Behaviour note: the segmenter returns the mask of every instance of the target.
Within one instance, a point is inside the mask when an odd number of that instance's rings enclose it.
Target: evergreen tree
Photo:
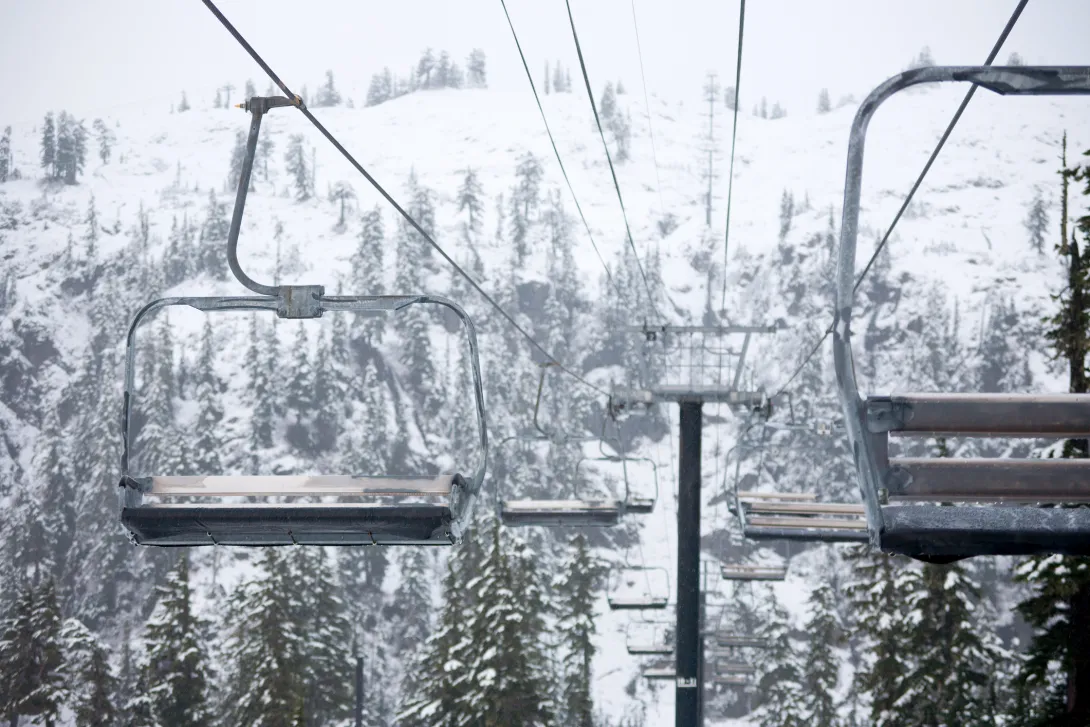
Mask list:
[[[93,127],[99,146],[98,150],[99,156],[103,164],[108,164],[110,157],[115,137],[112,131],[105,123],[102,119],[98,118],[93,121]]]
[[[378,105],[394,98],[396,94],[394,83],[393,75],[389,67],[384,67],[383,71],[372,75],[365,102],[365,106],[369,107]]]
[[[247,79],[244,85],[244,100],[248,100],[254,98],[257,94],[255,85],[252,79]]]
[[[68,693],[67,705],[74,715],[76,727],[114,727],[119,716],[113,700],[118,683],[110,664],[108,651],[101,641],[77,619],[68,619],[62,624],[61,635],[66,656],[65,677]]]
[[[0,137],[0,184],[8,181],[13,171],[11,144],[12,127],[6,126],[3,133]]]
[[[516,171],[516,183],[510,197],[510,231],[513,247],[515,269],[522,269],[530,250],[529,239],[529,230],[540,204],[540,189],[543,172],[539,162],[531,153],[527,152],[520,158]]]
[[[220,400],[223,384],[216,370],[215,351],[211,323],[206,321],[203,330],[197,367],[196,396],[198,407],[196,430],[194,437],[194,464],[198,472],[205,474],[217,474],[224,472],[220,452],[222,445],[222,433],[220,429],[224,414],[223,406]]]
[[[259,451],[273,447],[275,408],[272,376],[273,372],[269,370],[269,364],[275,362],[264,349],[268,342],[267,338],[262,337],[256,315],[251,315],[250,344],[247,356],[249,375],[248,391],[253,412],[250,421],[249,451],[253,459],[251,463],[251,474],[258,474]]]
[[[201,623],[192,612],[191,595],[187,555],[183,552],[173,570],[168,574],[165,584],[156,588],[158,601],[148,621],[145,637],[147,660],[146,674],[152,713],[160,724],[182,727],[205,727],[213,722],[207,703],[209,686],[206,671],[204,651],[200,642]]]
[[[1035,632],[1019,680],[1021,694],[1020,701],[1029,713],[1018,716],[1021,725],[1073,727],[1090,723],[1090,562],[1086,558],[1052,555],[1032,557],[1019,565],[1016,578],[1032,585],[1033,593],[1018,605],[1018,610]],[[1083,247],[1079,245],[1077,234],[1068,230],[1068,189],[1071,181],[1085,180],[1084,195],[1090,199],[1090,167],[1067,168],[1065,133],[1061,158],[1061,203],[1060,240],[1055,248],[1066,270],[1066,286],[1053,298],[1061,309],[1046,321],[1051,327],[1045,332],[1056,358],[1066,360],[1069,371],[1069,392],[1085,394],[1088,390],[1086,362],[1090,341],[1090,314],[1088,296],[1090,284],[1090,263],[1085,252],[1090,246],[1090,213],[1078,218],[1077,229],[1083,235]],[[1090,456],[1087,439],[1065,440],[1061,457],[1079,459]]]
[[[837,690],[839,671],[839,661],[834,650],[844,642],[843,630],[835,610],[835,593],[828,582],[821,584],[811,592],[809,603],[809,617],[805,629],[808,639],[802,663],[802,693],[806,724],[815,727],[838,727],[841,723],[838,717],[834,695]]]
[[[261,727],[293,727],[304,695],[299,666],[303,648],[303,637],[297,626],[298,603],[293,602],[294,587],[293,573],[280,549],[270,547],[262,550],[258,560],[259,574],[241,585],[231,596],[226,648],[232,678],[227,681],[226,699],[228,723]]]
[[[235,141],[232,151],[227,182],[228,189],[237,190],[240,183],[246,152],[248,133],[240,129],[236,130]],[[253,183],[251,176],[250,186],[248,191],[253,191]]]
[[[761,670],[756,689],[758,703],[755,713],[760,727],[803,727],[809,725],[804,715],[805,700],[802,682],[803,678],[795,649],[790,637],[785,612],[775,603],[770,617],[759,631],[761,637],[766,639],[771,646],[763,654],[765,667]]]
[[[432,76],[435,70],[436,64],[432,48],[427,48],[418,62],[416,68],[416,77],[419,87],[425,89],[429,89],[433,87]]]
[[[177,107],[177,112],[186,112],[191,108],[186,95],[184,89],[181,94],[181,99]]]
[[[903,681],[906,688],[892,709],[896,725],[927,727],[931,725],[994,724],[997,717],[992,700],[994,692],[992,678],[998,664],[1010,656],[1000,651],[993,636],[988,633],[987,626],[976,617],[981,605],[979,588],[970,580],[963,566],[926,564],[908,571],[910,594],[906,604],[908,635],[904,648],[914,667]]]
[[[294,580],[296,592],[302,592],[301,605],[296,617],[300,633],[306,635],[301,644],[303,650],[301,676],[304,687],[304,711],[308,727],[316,727],[334,723],[347,716],[351,697],[352,630],[327,549],[323,548],[298,549],[295,559],[296,565]]]
[[[608,127],[609,123],[618,112],[617,105],[616,94],[612,82],[607,82],[599,99],[599,103],[598,108],[600,117],[604,125]]]
[[[1036,188],[1024,225],[1028,233],[1031,247],[1039,254],[1044,254],[1045,234],[1049,224],[1049,218],[1046,205],[1040,189]]]
[[[350,184],[344,181],[338,181],[333,187],[329,194],[330,201],[339,204],[339,218],[337,227],[338,231],[343,230],[345,226],[346,218],[346,207],[356,199],[356,193]]]
[[[205,273],[218,280],[226,280],[227,270],[225,249],[230,226],[225,205],[217,200],[214,190],[210,189],[208,205],[205,212],[205,218],[200,231],[198,264],[195,271]]]
[[[822,88],[820,92],[817,107],[817,112],[820,114],[825,114],[832,110],[831,102],[828,90],[827,88]]]
[[[561,64],[557,61],[554,66],[552,85],[554,91],[558,93],[563,92],[570,92],[570,87],[566,86],[565,78]]]
[[[858,635],[864,639],[871,658],[855,675],[855,689],[871,698],[871,724],[897,726],[894,716],[896,705],[907,688],[904,675],[911,672],[914,666],[908,659],[905,646],[908,636],[908,619],[907,604],[910,591],[909,568],[902,565],[902,559],[884,554],[864,555],[855,555],[854,580],[846,587],[859,628]]]
[[[296,201],[304,201],[312,197],[311,175],[303,146],[303,135],[295,134],[290,137],[288,146],[285,156],[285,161],[287,165],[287,170],[293,181]]]
[[[487,88],[486,58],[483,50],[474,48],[470,53],[467,59],[466,64],[468,79],[468,85],[472,88]]]
[[[342,101],[342,96],[335,87],[333,74],[331,70],[326,70],[326,81],[324,85],[320,87],[314,105],[318,107],[330,107],[339,106]]]
[[[313,378],[314,388],[312,396],[313,426],[312,441],[315,451],[320,453],[334,450],[337,443],[338,427],[344,415],[344,411],[341,407],[348,392],[338,387],[331,352],[331,345],[323,330],[319,334],[317,345]],[[338,314],[337,319],[344,318]]]
[[[287,440],[297,451],[310,454],[313,450],[313,435],[309,415],[315,411],[314,400],[315,387],[312,360],[306,324],[297,325],[295,338],[292,345],[293,357],[285,404],[291,422],[287,430]]]
[[[435,66],[434,73],[434,78],[431,85],[436,88],[446,88],[451,86],[451,63],[449,53],[443,49],[440,54]]]
[[[781,243],[785,241],[787,236],[790,232],[795,214],[795,205],[792,193],[785,189],[782,192],[779,217],[780,217],[779,239]]]
[[[385,290],[384,254],[385,244],[385,231],[381,208],[376,206],[363,215],[358,245],[355,253],[351,259],[351,279],[352,293],[362,295],[382,295]],[[352,340],[356,346],[374,347],[381,341],[385,323],[384,316],[355,316],[352,321]]]
[[[551,91],[551,78],[548,60],[546,60],[545,63],[543,78],[544,82],[544,92],[547,96]]]
[[[48,112],[45,116],[42,129],[40,148],[40,160],[41,166],[46,172],[47,177],[51,178],[56,176],[56,134],[55,130],[54,117],[52,112]]]
[[[3,621],[3,632],[0,640],[0,713],[16,725],[20,716],[34,717],[47,727],[56,725],[65,696],[63,652],[60,637],[61,620],[53,580],[46,580],[40,585],[25,584],[20,592],[10,613]]]
[[[596,634],[594,609],[598,568],[591,558],[586,537],[580,533],[572,539],[573,552],[557,590],[560,597],[557,631],[564,646],[562,706],[566,724],[572,727],[595,727],[591,687],[593,658],[595,653],[593,639]]]

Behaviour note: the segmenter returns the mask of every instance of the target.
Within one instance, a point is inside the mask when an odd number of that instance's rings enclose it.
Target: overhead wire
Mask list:
[[[963,114],[976,91],[977,85],[973,84],[967,92],[926,163],[911,188],[897,213],[853,286],[853,294],[857,293],[861,285],[888,241],[894,229],[911,202],[914,196]],[[1020,0],[987,57],[984,66],[991,66],[1027,4],[1029,0]],[[780,387],[774,397],[781,395],[801,372],[826,339],[833,329],[833,324],[830,325],[786,382]]]
[[[604,396],[609,396],[605,390],[587,380],[562,362],[539,343],[449,255],[415,219],[386,190],[322,124],[310,111],[297,95],[291,92],[287,86],[216,6],[212,0],[201,0],[204,4],[287,97],[294,100],[294,105],[312,124],[412,227],[422,238],[450,264],[454,271],[466,280],[470,286],[540,353],[564,372],[581,384]]]
[[[656,177],[656,189],[660,205],[660,214],[665,215],[665,207],[662,195],[662,187],[659,164],[657,158],[657,152],[652,120],[643,59],[635,5],[635,0],[631,0],[631,5],[634,29],[640,66],[641,80],[644,98],[654,165]]]
[[[564,165],[555,140],[545,114],[544,109],[516,31],[504,0],[500,0],[517,48],[545,128],[564,179],[569,189],[581,220],[586,230],[590,243],[604,270],[609,284],[614,285],[612,274],[599,249]]]
[[[579,41],[569,0],[565,0],[571,28],[579,62],[598,131],[601,139],[624,220],[628,245],[631,249],[647,295],[649,306],[654,314],[660,317],[646,272],[636,249],[614,164],[610,153],[593,93],[581,46]]]
[[[722,282],[721,309],[725,309],[726,286],[730,227],[732,202],[733,172],[735,157],[738,112],[740,104],[740,77],[742,62],[744,28],[745,0],[740,0],[740,8],[736,66],[736,80],[734,90],[734,101],[730,160],[728,176],[728,192],[726,206],[726,212]]]

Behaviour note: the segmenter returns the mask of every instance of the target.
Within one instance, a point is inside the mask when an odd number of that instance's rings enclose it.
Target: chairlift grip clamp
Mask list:
[[[324,294],[324,287],[320,285],[287,285],[278,287],[277,314],[282,319],[312,319],[321,317],[324,311],[322,304],[322,298]]]

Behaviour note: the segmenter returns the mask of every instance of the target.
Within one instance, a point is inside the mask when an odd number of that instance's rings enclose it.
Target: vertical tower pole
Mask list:
[[[678,513],[678,538],[676,658],[676,692],[675,727],[698,727],[700,691],[700,553],[702,403],[682,401],[680,405],[680,447]]]

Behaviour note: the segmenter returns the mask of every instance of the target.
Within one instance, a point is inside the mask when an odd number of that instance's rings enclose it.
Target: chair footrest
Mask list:
[[[881,550],[917,557],[969,557],[977,555],[1023,555],[1051,553],[1074,555],[1090,555],[1090,508],[1041,508],[1010,506],[975,507],[971,506],[907,505],[883,507],[884,528],[880,535]]]
[[[454,542],[450,529],[452,517],[449,507],[436,505],[374,505],[364,506],[337,504],[325,505],[166,505],[157,504],[123,508],[120,519],[138,544],[164,546],[245,545],[326,545],[415,544],[448,545]]]

